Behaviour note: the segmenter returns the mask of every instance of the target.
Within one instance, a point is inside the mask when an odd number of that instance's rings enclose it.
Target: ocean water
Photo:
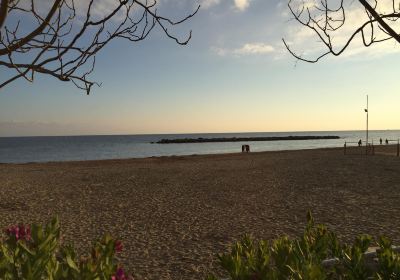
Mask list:
[[[279,132],[239,133],[182,134],[134,135],[113,135],[91,136],[65,136],[43,137],[0,137],[0,163],[17,163],[38,162],[88,160],[109,159],[138,158],[180,155],[207,154],[215,154],[241,152],[241,144],[249,144],[252,152],[319,148],[330,147],[342,147],[345,142],[365,140],[365,131],[327,131],[325,132]],[[277,141],[210,143],[168,144],[150,144],[161,139],[190,138],[239,137],[254,137],[287,136],[294,136],[307,135],[330,135],[342,137],[341,139],[321,140]],[[382,131],[369,131],[369,141],[379,142],[379,138],[393,140],[400,139],[400,130],[386,130]]]

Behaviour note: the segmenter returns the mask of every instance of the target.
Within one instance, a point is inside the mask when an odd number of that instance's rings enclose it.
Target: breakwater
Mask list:
[[[273,136],[271,137],[241,137],[207,138],[191,138],[169,139],[162,139],[156,142],[151,142],[153,145],[154,143],[161,144],[167,144],[200,143],[204,143],[227,142],[237,142],[260,141],[279,141],[302,140],[317,140],[338,139],[341,137],[337,136]]]

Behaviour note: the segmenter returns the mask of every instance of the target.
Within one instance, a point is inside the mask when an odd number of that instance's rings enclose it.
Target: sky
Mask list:
[[[367,48],[361,47],[359,37],[341,57],[329,56],[314,64],[298,61],[288,53],[281,40],[285,38],[292,48],[301,54],[312,57],[321,51],[321,45],[316,37],[292,20],[285,1],[267,0],[162,0],[158,3],[159,12],[177,19],[195,10],[197,4],[202,4],[199,12],[190,20],[170,31],[183,39],[191,29],[193,37],[187,46],[181,46],[165,36],[160,28],[156,28],[145,41],[134,43],[122,40],[114,41],[97,55],[95,70],[90,78],[102,83],[101,87],[94,87],[89,96],[71,84],[47,77],[38,75],[33,83],[20,80],[0,89],[0,136],[131,134],[234,132],[365,130],[365,119],[366,95],[369,95],[369,129],[400,129],[400,95],[398,84],[397,66],[400,62],[400,47],[392,41]],[[334,38],[341,44],[352,29],[351,24],[359,19],[359,4],[355,0],[348,16],[349,27]],[[0,76],[10,74],[4,68],[0,68]]]

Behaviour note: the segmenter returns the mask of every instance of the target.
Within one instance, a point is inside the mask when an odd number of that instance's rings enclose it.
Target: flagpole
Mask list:
[[[368,155],[368,115],[369,111],[368,108],[369,110],[368,105],[368,94],[367,97],[367,109],[365,110],[367,114],[366,117],[366,155]]]

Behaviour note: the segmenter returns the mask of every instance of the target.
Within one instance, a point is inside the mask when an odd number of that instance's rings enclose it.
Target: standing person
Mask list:
[[[385,140],[386,145],[390,144],[389,143],[388,139]]]
[[[362,143],[361,138],[358,142],[358,146],[361,147]]]
[[[380,138],[380,145],[382,145],[382,138]]]

